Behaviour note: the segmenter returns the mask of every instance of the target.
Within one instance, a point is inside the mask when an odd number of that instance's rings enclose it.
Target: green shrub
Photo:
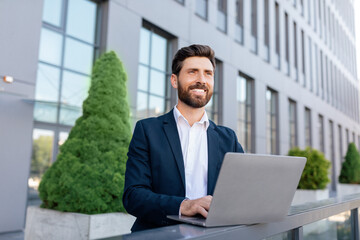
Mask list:
[[[129,108],[127,100],[126,74],[120,61],[114,52],[109,52],[100,57],[93,66],[91,85],[87,99],[83,102],[83,115],[76,122],[69,135],[68,139],[61,147],[57,160],[45,173],[39,187],[40,197],[43,202],[42,207],[68,212],[76,212],[90,214],[125,211],[122,202],[125,166],[127,158],[127,151],[131,136],[131,128],[129,118]]]
[[[288,155],[291,156],[297,156],[306,157],[307,161],[299,183],[298,189],[325,189],[330,180],[328,177],[328,171],[330,167],[330,163],[325,157],[322,153],[314,149],[307,147],[304,151],[296,147],[289,150]]]
[[[345,160],[342,165],[341,172],[339,178],[339,182],[342,183],[359,184],[360,182],[360,155],[356,148],[355,144],[354,143],[350,143],[345,157]]]

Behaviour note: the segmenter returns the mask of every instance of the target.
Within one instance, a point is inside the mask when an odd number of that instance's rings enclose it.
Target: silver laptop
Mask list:
[[[207,218],[172,215],[166,216],[170,219],[202,226],[207,227],[211,227],[272,222],[280,220],[287,215],[307,159],[303,157],[295,157],[271,155],[245,154],[239,153],[226,153],[216,185]]]

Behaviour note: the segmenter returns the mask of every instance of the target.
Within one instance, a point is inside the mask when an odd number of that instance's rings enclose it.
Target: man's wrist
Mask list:
[[[183,202],[189,200],[189,198],[185,198],[180,204],[179,211],[179,216],[181,216],[181,207]]]

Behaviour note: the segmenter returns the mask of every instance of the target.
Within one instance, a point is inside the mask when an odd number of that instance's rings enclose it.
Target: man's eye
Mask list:
[[[207,72],[206,74],[210,76],[214,75],[211,73],[213,72]]]

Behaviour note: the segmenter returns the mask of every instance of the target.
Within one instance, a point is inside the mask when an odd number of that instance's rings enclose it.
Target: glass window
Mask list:
[[[294,62],[295,74],[295,78],[297,82],[298,80],[298,62],[297,45],[297,26],[296,22],[293,22],[294,43]]]
[[[257,0],[251,0],[251,51],[255,53],[257,53]]]
[[[301,50],[302,66],[302,72],[303,86],[306,87],[306,78],[305,80],[306,74],[306,67],[305,58],[306,60],[305,55],[305,39],[304,32],[305,31],[301,30]]]
[[[227,0],[218,0],[218,7],[217,26],[219,30],[226,33],[227,31]]]
[[[310,91],[313,91],[313,69],[312,62],[313,64],[312,48],[312,44],[310,36],[308,37],[309,51],[309,79]]]
[[[43,11],[43,21],[56,26],[59,27],[61,26],[61,13],[63,1],[61,0],[44,0]]]
[[[57,113],[58,105],[57,103],[53,103],[38,101],[36,101],[34,107],[34,119],[35,121],[39,121],[51,123],[56,123],[57,121]]]
[[[322,239],[332,240],[339,239],[352,239],[353,230],[351,232],[351,211],[348,211],[332,216],[328,218],[303,226],[303,240]]]
[[[63,81],[61,93],[61,103],[74,106],[81,107],[83,102],[88,95],[88,91],[90,87],[90,80],[89,76],[83,75],[78,74],[67,71],[63,71]]]
[[[243,0],[236,0],[236,16],[235,35],[235,40],[241,43],[242,45],[244,42],[244,17],[243,4]]]
[[[305,115],[304,113],[305,121],[305,146],[310,147],[312,147],[312,141],[311,124],[311,110],[307,108],[305,108]]]
[[[96,3],[86,0],[69,0],[68,3],[67,26],[66,27],[67,33],[72,36],[93,44],[95,43],[95,36],[96,14],[97,8]]]
[[[59,90],[60,74],[60,70],[59,68],[44,64],[40,63],[38,65],[37,77],[37,81],[35,95],[36,100],[44,101],[58,102]]]
[[[64,144],[67,139],[69,135],[69,132],[60,132],[59,135],[58,146],[60,146]]]
[[[207,20],[208,3],[208,0],[196,0],[196,14],[206,20]]]
[[[290,148],[297,146],[297,127],[296,108],[296,102],[292,100],[289,99],[289,134],[290,142],[289,140],[290,146]]]
[[[40,45],[39,56],[39,60],[45,62],[56,65],[60,66],[61,63],[62,45],[63,38],[61,34],[49,30],[45,28],[42,28],[41,32]]]
[[[285,11],[285,45],[285,53],[286,67],[287,75],[290,76],[290,63],[289,40],[289,20],[288,15]]]
[[[332,162],[331,173],[331,189],[335,191],[336,191],[336,185],[337,181],[336,172],[335,153],[334,144],[334,125],[332,121],[330,119],[329,121],[329,147],[330,155],[329,153],[331,164]]]
[[[89,77],[98,46],[97,46],[95,34],[97,27],[97,5],[94,1],[80,0],[44,0],[43,25],[41,36],[39,53],[39,57],[34,112],[34,120],[38,122],[47,122],[57,124],[62,124],[73,125],[76,118],[80,116],[82,102],[85,98],[90,85]],[[61,24],[66,20],[66,27]],[[70,118],[65,116],[73,116]]]
[[[280,69],[280,33],[280,19],[279,6],[277,2],[275,2],[275,38],[275,57],[277,58],[276,62],[278,70],[279,69]]]
[[[64,71],[63,82],[61,96],[60,121],[59,119],[59,123],[69,125],[74,125],[77,118],[81,116],[82,112],[82,104],[88,95],[88,91],[90,87],[90,80],[88,76],[86,76],[66,71]]]
[[[240,73],[237,78],[237,117],[238,121],[237,134],[239,141],[242,145],[246,153],[247,152],[254,152],[253,140],[252,135],[253,131],[252,122],[252,115],[253,103],[252,99],[253,91],[253,80],[250,78]]]
[[[268,89],[266,92],[266,96],[267,118],[267,153],[270,154],[278,154],[279,150],[278,143],[278,105],[277,94],[275,91]]]
[[[338,150],[339,156],[338,156],[340,163],[343,162],[344,158],[343,160],[343,144],[342,146],[343,142],[342,140],[343,138],[342,133],[342,129],[341,125],[338,125],[338,132],[339,146],[338,144],[339,148],[339,152]]]
[[[33,133],[33,139],[30,176],[28,180],[29,192],[29,199],[37,198],[38,192],[37,194],[38,187],[40,183],[41,178],[46,170],[48,169],[53,161],[53,152],[54,132],[49,130],[39,129],[34,128]]]
[[[170,106],[170,84],[168,80],[170,74],[168,71],[168,62],[167,62],[169,47],[169,40],[163,36],[157,33],[156,29],[149,27],[150,28],[142,27],[140,34],[140,46],[138,74],[138,88],[137,99],[136,118],[140,119],[151,116],[157,116],[162,114],[169,110]]]
[[[91,72],[92,64],[93,64],[94,50],[93,46],[85,44],[79,41],[71,39],[72,38],[66,38],[65,49],[65,54],[64,67],[68,69],[74,70],[83,73],[88,74]]]
[[[319,115],[318,119],[318,123],[319,139],[319,147],[320,151],[324,153],[325,154],[324,137],[324,120],[322,115]]]
[[[219,95],[222,87],[222,83],[223,79],[222,74],[222,62],[217,59],[216,60],[216,69],[214,79],[214,84],[213,95],[211,99],[208,103],[205,108],[207,112],[208,117],[217,124],[221,123],[220,119],[221,115],[218,110],[221,110],[221,106],[220,97]]]
[[[269,35],[269,0],[264,0],[264,37],[265,55],[265,60],[268,61],[270,60],[270,56]]]

